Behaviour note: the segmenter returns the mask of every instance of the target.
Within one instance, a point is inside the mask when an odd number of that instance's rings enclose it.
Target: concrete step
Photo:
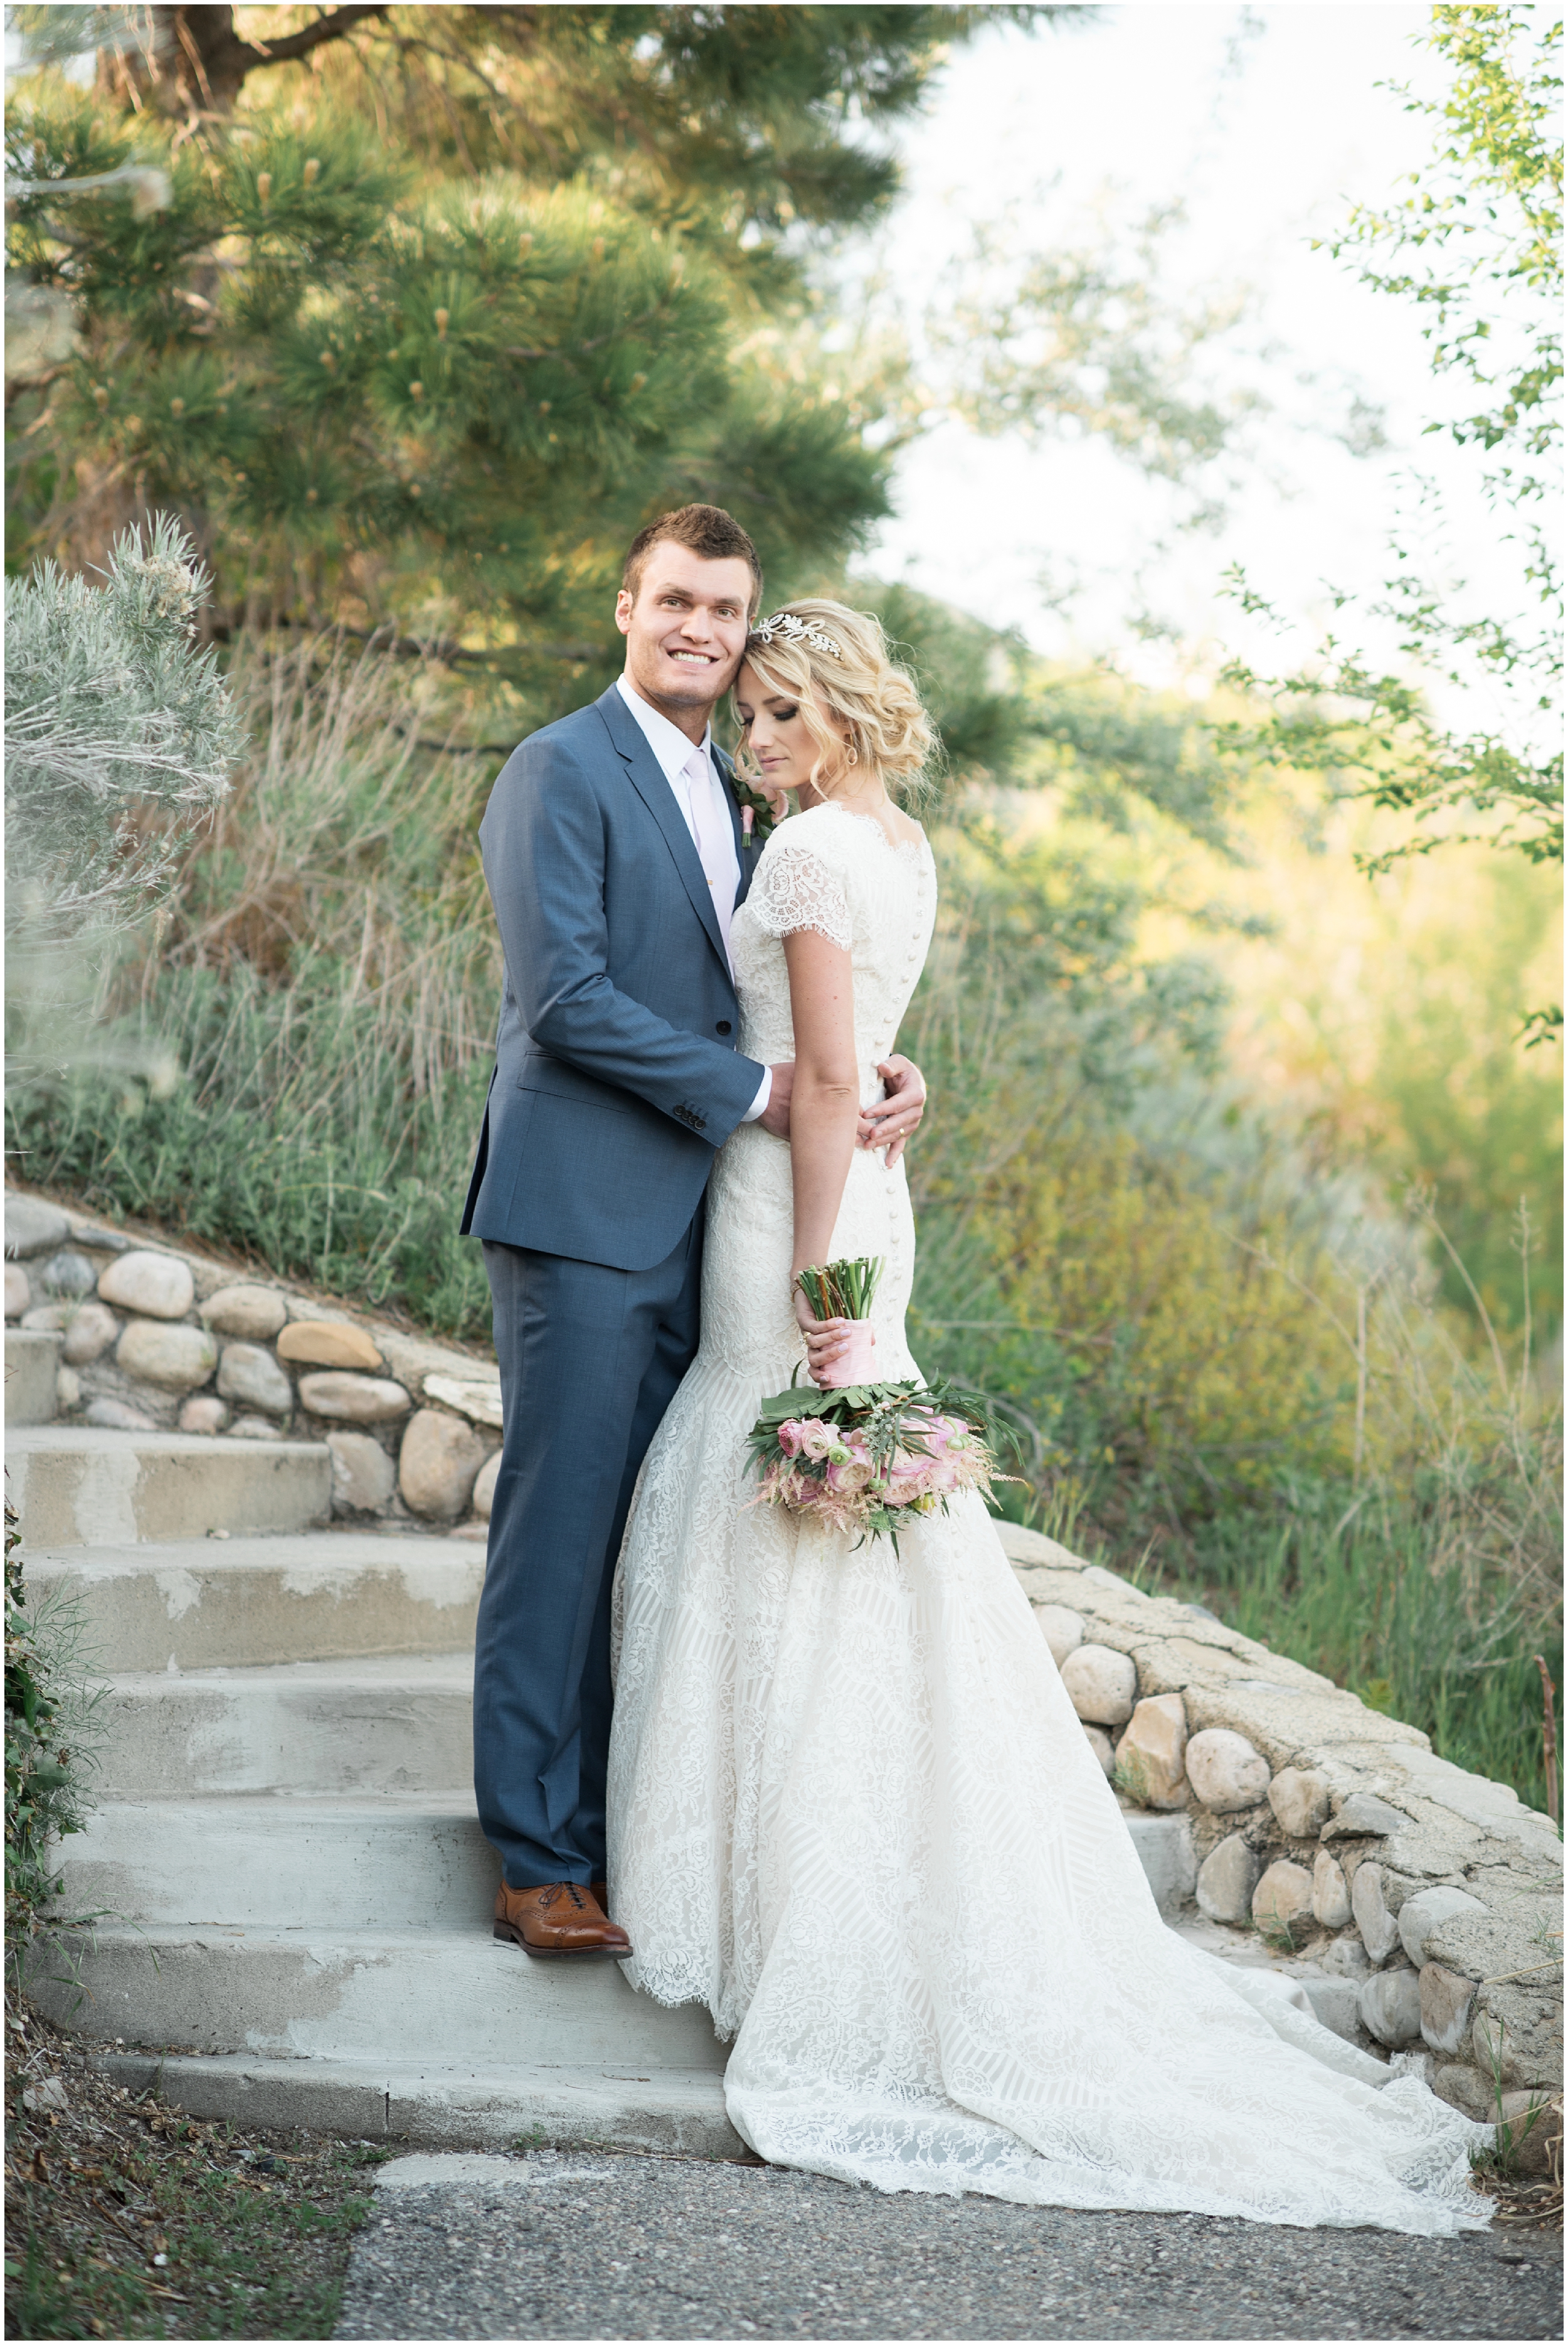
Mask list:
[[[444,2066],[584,2068],[649,2079],[656,2070],[717,2076],[727,2058],[705,2007],[667,2008],[632,1989],[614,1963],[541,1962],[492,1937],[487,1918],[464,1930],[140,1929],[102,1924],[66,1956],[46,1941],[30,1963],[27,1991],[52,2016],[98,2040],[206,2054]]]
[[[489,1925],[500,1875],[498,1859],[481,1833],[467,1785],[424,1798],[240,1796],[187,1801],[106,1799],[81,1831],[61,1843],[64,1907],[72,1913],[95,1912],[149,1928],[458,1930]]]
[[[1158,1910],[1168,1923],[1175,1919],[1191,1901],[1196,1886],[1198,1864],[1189,1825],[1181,1812],[1159,1813],[1123,1809],[1123,1815]]]
[[[397,1654],[471,1653],[476,1610],[484,1571],[485,1546],[470,1538],[324,1530],[298,1535],[34,1549],[25,1558],[30,1584],[65,1584],[77,1595],[88,1638],[122,1671],[202,1670]]]
[[[441,1656],[304,1662],[258,1669],[115,1676],[108,1680],[94,1725],[104,1737],[103,1776],[118,1798],[187,1798],[272,1792],[329,1796],[360,1793],[419,1796],[432,1785],[462,1784],[471,1772],[472,1657],[457,1652]]]
[[[567,2067],[427,2066],[307,2059],[259,2059],[249,2054],[207,2056],[118,2052],[100,2055],[95,2065],[134,2093],[156,2088],[167,2101],[203,2119],[227,2119],[248,2130],[299,2127],[356,2138],[448,2147],[534,2148],[586,2145],[712,2158],[731,2158],[749,2155],[726,2117],[720,2075],[650,2067],[646,2073]]]
[[[331,1458],[324,1443],[254,1441],[224,1436],[129,1432],[48,1425],[20,1428],[7,1442],[8,1469],[25,1544],[30,1550],[124,1546],[143,1541],[201,1539],[215,1532],[248,1534],[304,1530],[329,1518]]]
[[[5,1331],[5,1422],[9,1427],[45,1425],[54,1419],[56,1410],[56,1380],[63,1338],[57,1334],[7,1326]]]
[[[418,1930],[470,1928],[489,1921],[500,1876],[497,1855],[482,1837],[467,1785],[440,1796],[225,1796],[190,1799],[106,1799],[60,1847],[66,1910],[98,1913],[148,1927],[211,1926]],[[1180,1815],[1130,1815],[1126,1821],[1161,1913],[1169,1920],[1181,1911],[1195,1879],[1189,1834]]]

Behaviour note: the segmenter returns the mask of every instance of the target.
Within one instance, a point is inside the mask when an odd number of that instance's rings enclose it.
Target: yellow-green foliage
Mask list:
[[[1350,1462],[1351,1365],[1339,1335],[1316,1308],[1260,1256],[1260,1249],[1290,1247],[1291,1234],[1282,1215],[1241,1231],[1234,1209],[1208,1194],[1178,1162],[1159,1161],[1128,1134],[1080,1129],[1059,1132],[1053,1146],[1018,1157],[975,1199],[975,1229],[998,1264],[1000,1288],[1021,1322],[1051,1328],[1082,1379],[1102,1394],[1113,1415],[1105,1428],[1118,1465],[1184,1495],[1196,1483],[1252,1490],[1268,1485],[1287,1459],[1297,1470],[1331,1472]]]

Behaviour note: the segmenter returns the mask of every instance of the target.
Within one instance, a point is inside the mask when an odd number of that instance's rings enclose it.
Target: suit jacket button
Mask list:
[[[732,1030],[732,1022],[724,1019],[716,1022],[716,1032],[722,1036],[730,1034]]]

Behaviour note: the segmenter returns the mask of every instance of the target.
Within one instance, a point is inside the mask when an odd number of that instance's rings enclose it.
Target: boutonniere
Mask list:
[[[764,844],[774,827],[776,818],[766,798],[759,792],[753,790],[731,765],[725,773],[728,786],[740,811],[744,850],[749,857],[756,844]]]

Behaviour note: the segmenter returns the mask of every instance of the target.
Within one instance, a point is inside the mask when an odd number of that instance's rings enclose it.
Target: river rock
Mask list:
[[[1360,2009],[1362,2022],[1377,2041],[1394,2050],[1421,2041],[1421,2003],[1417,1974],[1411,1969],[1402,1967],[1376,1973],[1364,1983],[1360,1993]]]
[[[288,1438],[287,1430],[269,1418],[257,1414],[245,1414],[236,1418],[228,1429],[231,1436],[243,1439],[278,1442]]]
[[[407,1414],[413,1404],[404,1386],[391,1380],[343,1372],[320,1372],[305,1376],[299,1383],[300,1404],[313,1414],[329,1420],[359,1424],[389,1422]]]
[[[1034,1606],[1036,1622],[1059,1670],[1068,1653],[1081,1646],[1085,1639],[1085,1626],[1081,1615],[1069,1608],[1054,1603]]]
[[[1243,1924],[1250,1919],[1252,1895],[1262,1872],[1261,1861],[1239,1832],[1230,1834],[1212,1850],[1197,1873],[1196,1895],[1199,1909],[1212,1921]]]
[[[217,1373],[217,1390],[223,1398],[244,1409],[256,1410],[269,1416],[287,1417],[293,1409],[293,1396],[288,1378],[268,1349],[260,1345],[237,1341],[225,1345]]]
[[[39,1274],[46,1290],[56,1294],[75,1298],[91,1295],[96,1284],[96,1273],[86,1256],[68,1246],[58,1251],[46,1261]]]
[[[1359,1837],[1387,1837],[1409,1829],[1411,1819],[1373,1793],[1355,1792],[1345,1799],[1340,1811],[1321,1830],[1320,1838],[1325,1844]]]
[[[1316,1838],[1330,1812],[1330,1786],[1327,1779],[1320,1771],[1287,1767],[1275,1775],[1268,1786],[1268,1800],[1282,1831],[1290,1838]]]
[[[349,1322],[295,1321],[285,1327],[278,1337],[277,1349],[279,1360],[329,1368],[375,1371],[384,1365],[381,1353],[367,1333]]]
[[[1312,1909],[1315,1919],[1325,1928],[1340,1929],[1351,1921],[1352,1910],[1350,1890],[1342,1866],[1328,1851],[1320,1849],[1315,1858],[1312,1875]]]
[[[1364,1946],[1359,1937],[1351,1933],[1338,1938],[1324,1949],[1318,1959],[1323,1971],[1332,1976],[1351,1979],[1359,1984],[1369,1974],[1371,1964]]]
[[[217,1333],[232,1337],[263,1342],[271,1340],[285,1325],[288,1311],[283,1298],[277,1289],[255,1283],[238,1283],[221,1287],[209,1296],[200,1312],[204,1322]]]
[[[1452,2056],[1461,2050],[1468,2033],[1477,1991],[1476,1983],[1435,1963],[1423,1964],[1418,1976],[1422,2040],[1435,2052]]]
[[[1116,1760],[1115,1747],[1108,1733],[1102,1728],[1080,1721],[1082,1731],[1096,1760],[1108,1781],[1113,1777]]]
[[[1351,1903],[1354,1918],[1370,1956],[1376,1964],[1384,1961],[1399,1943],[1397,1907],[1391,1909],[1386,1898],[1386,1877],[1382,1866],[1364,1862],[1357,1868],[1351,1888]]]
[[[1458,2062],[1435,2066],[1431,2087],[1438,2097],[1476,2121],[1486,2123],[1493,2122],[1497,2114],[1485,2084],[1472,2066]]]
[[[34,1305],[22,1315],[21,1325],[25,1331],[62,1334],[66,1325],[68,1305],[56,1302]]]
[[[70,1224],[65,1213],[42,1200],[7,1193],[5,1203],[5,1252],[7,1258],[28,1258],[55,1252],[70,1236]]]
[[[500,1430],[502,1425],[501,1394],[499,1380],[453,1377],[438,1373],[426,1374],[421,1384],[425,1396],[461,1413],[470,1420]]]
[[[1286,1936],[1293,1942],[1307,1935],[1311,1923],[1312,1877],[1304,1866],[1286,1859],[1270,1863],[1259,1881],[1250,1901],[1250,1916],[1264,1936]]]
[[[5,1318],[8,1321],[18,1319],[31,1307],[31,1293],[27,1272],[19,1264],[7,1261],[5,1265]]]
[[[1209,1728],[1202,1731],[1189,1740],[1186,1753],[1186,1774],[1196,1796],[1206,1806],[1222,1814],[1254,1805],[1262,1800],[1270,1784],[1268,1761],[1246,1737],[1228,1728]]]
[[[56,1414],[66,1415],[75,1411],[81,1404],[81,1382],[77,1372],[72,1367],[61,1365],[56,1368]]]
[[[352,1431],[334,1431],[326,1437],[332,1462],[332,1490],[334,1508],[347,1512],[379,1512],[391,1500],[397,1476],[391,1457],[372,1436]]]
[[[181,1320],[191,1308],[196,1295],[192,1272],[182,1260],[138,1249],[126,1254],[107,1266],[97,1282],[100,1298],[118,1307],[161,1320]]]
[[[155,1431],[159,1429],[151,1416],[126,1403],[109,1396],[99,1396],[89,1403],[85,1412],[85,1420],[88,1425],[105,1428],[140,1431]]]
[[[1178,1691],[1139,1700],[1116,1750],[1116,1782],[1128,1794],[1148,1807],[1168,1812],[1187,1805],[1190,1795],[1183,1767],[1188,1737],[1184,1701]]]
[[[503,1453],[498,1448],[487,1459],[480,1470],[471,1497],[471,1505],[474,1512],[488,1522],[491,1513],[495,1489]]]
[[[126,1326],[116,1347],[116,1364],[126,1376],[172,1392],[186,1393],[207,1382],[217,1364],[217,1347],[214,1337],[203,1328],[162,1321],[136,1318]]]
[[[1427,1961],[1427,1941],[1442,1924],[1462,1913],[1485,1914],[1485,1904],[1467,1893],[1452,1886],[1438,1886],[1419,1892],[1404,1901],[1398,1913],[1398,1932],[1407,1955],[1418,1968]]]
[[[398,1477],[400,1495],[410,1511],[430,1519],[452,1520],[464,1512],[486,1453],[479,1435],[464,1420],[442,1411],[420,1408],[411,1418],[400,1444]]]
[[[1137,1692],[1137,1670],[1130,1657],[1102,1645],[1085,1642],[1068,1652],[1061,1666],[1062,1682],[1080,1720],[1104,1726],[1119,1726],[1131,1717]]]
[[[86,1301],[69,1315],[65,1327],[63,1355],[67,1364],[78,1367],[88,1365],[99,1358],[116,1339],[119,1325],[114,1315],[99,1301]]]
[[[228,1420],[228,1411],[223,1401],[212,1395],[200,1394],[187,1399],[180,1410],[177,1421],[178,1429],[185,1433],[213,1436],[222,1432]]]

